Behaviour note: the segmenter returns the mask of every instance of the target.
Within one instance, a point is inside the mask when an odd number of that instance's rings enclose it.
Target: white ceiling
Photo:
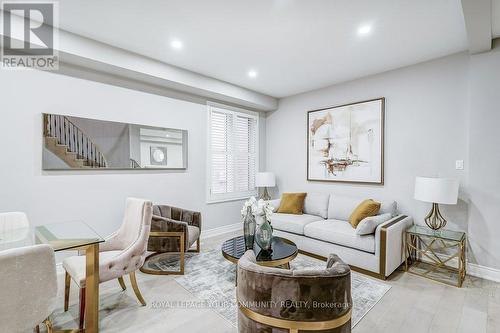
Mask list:
[[[492,5],[492,30],[493,38],[499,38],[500,36],[500,0],[493,0]]]
[[[60,28],[177,66],[276,97],[283,97],[372,74],[467,50],[467,40],[460,0],[236,0],[152,0],[148,1],[126,0],[74,0],[60,2]],[[358,26],[366,24],[373,26],[371,34],[361,37],[357,35]],[[173,50],[170,45],[171,39],[180,39],[184,45],[182,50]],[[258,71],[258,78],[251,79],[246,74],[251,69]]]

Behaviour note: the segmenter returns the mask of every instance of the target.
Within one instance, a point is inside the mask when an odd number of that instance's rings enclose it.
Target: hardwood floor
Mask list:
[[[435,282],[397,270],[386,282],[393,287],[372,310],[353,328],[353,333],[446,333],[450,332],[471,333],[489,333],[500,332],[500,284],[468,276],[462,289]],[[126,278],[127,290],[122,292],[117,280],[101,284],[101,332],[144,332],[171,332],[196,333],[200,332],[236,333],[237,329],[224,319],[210,309],[203,309],[157,306],[165,303],[197,301],[195,297],[183,288],[174,280],[174,276],[156,276],[137,273],[138,285],[148,304],[143,308],[137,303],[129,282]],[[72,294],[70,300],[70,309],[68,313],[62,314],[64,286],[64,274],[60,274],[60,307],[56,312],[56,323],[66,328],[76,326],[72,319],[77,318],[77,294]],[[219,248],[222,242],[235,235],[227,234],[202,241],[202,251]]]

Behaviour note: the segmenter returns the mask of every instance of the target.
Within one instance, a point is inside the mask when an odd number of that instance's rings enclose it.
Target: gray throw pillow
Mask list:
[[[360,222],[356,228],[356,234],[359,235],[365,235],[372,234],[376,231],[377,226],[391,219],[392,215],[389,213],[384,213],[386,214],[377,215],[368,217],[360,221]]]

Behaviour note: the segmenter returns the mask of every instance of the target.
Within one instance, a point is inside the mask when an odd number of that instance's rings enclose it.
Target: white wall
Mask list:
[[[448,220],[447,228],[467,231],[469,244],[468,261],[479,265],[500,269],[500,222],[500,160],[498,130],[500,122],[500,48],[497,41],[497,47],[491,52],[473,56],[463,53],[298,95],[283,99],[278,110],[268,114],[266,121],[267,141],[266,169],[277,174],[279,191],[294,191],[325,192],[377,198],[392,198],[398,201],[400,211],[412,215],[417,223],[421,224],[431,205],[413,200],[414,180],[416,175],[450,177],[460,179],[461,189],[459,202],[457,206],[442,205],[442,211]],[[315,109],[373,98],[386,96],[385,186],[352,185],[336,183],[306,181],[306,111]],[[455,170],[455,160],[465,160],[465,170]]]
[[[130,196],[147,198],[156,203],[168,204],[202,212],[204,230],[235,223],[240,219],[239,213],[242,202],[238,201],[206,205],[206,131],[207,113],[205,104],[185,101],[46,72],[14,70],[0,72],[0,89],[2,93],[0,129],[0,211],[26,211],[33,224],[37,224],[76,220],[84,220],[105,236],[115,230],[121,223],[125,199]],[[75,116],[188,130],[188,169],[184,171],[128,171],[42,172],[42,112]]]
[[[500,269],[500,138],[499,134],[500,122],[500,44],[498,39],[495,48],[490,52],[472,56],[471,62],[470,97],[470,128],[469,135],[470,139],[469,184],[470,199],[469,240],[471,250],[468,256],[481,265]]]
[[[420,221],[429,210],[429,205],[415,201],[413,197],[415,175],[457,177],[464,183],[466,176],[465,171],[455,171],[455,160],[467,158],[466,126],[467,106],[466,100],[467,89],[468,55],[459,54],[453,56],[358,80],[282,99],[278,110],[268,114],[266,121],[267,137],[267,169],[277,173],[279,191],[309,191],[345,194],[356,196],[393,199],[397,200],[401,211],[413,216]],[[386,97],[385,152],[385,186],[355,185],[329,182],[307,182],[306,177],[306,136],[307,132],[306,115],[308,110],[316,109],[370,99],[379,97]],[[457,228],[466,224],[466,214],[456,214]]]

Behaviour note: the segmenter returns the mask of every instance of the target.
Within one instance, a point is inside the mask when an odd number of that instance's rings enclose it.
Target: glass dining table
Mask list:
[[[80,221],[67,222],[41,225],[32,227],[4,229],[0,230],[0,251],[8,249],[38,244],[48,244],[57,252],[72,250],[84,251],[86,258],[86,277],[85,328],[82,332],[91,333],[97,333],[99,324],[98,312],[99,296],[99,244],[105,240],[85,223]],[[64,330],[58,330],[55,328],[53,332],[57,333],[80,332],[80,329]]]

